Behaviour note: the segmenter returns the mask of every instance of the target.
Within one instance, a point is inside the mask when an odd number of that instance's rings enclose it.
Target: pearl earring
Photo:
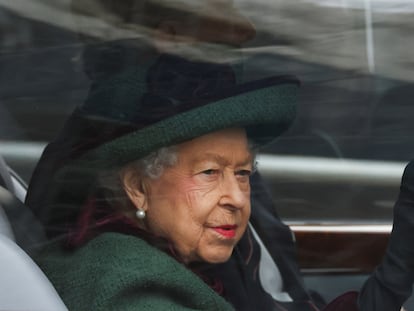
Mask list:
[[[141,220],[145,218],[146,216],[146,212],[144,210],[140,210],[140,209],[136,211],[136,217]]]

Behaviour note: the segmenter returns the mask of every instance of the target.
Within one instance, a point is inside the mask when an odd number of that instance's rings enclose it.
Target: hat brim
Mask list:
[[[105,143],[81,156],[74,164],[79,168],[103,168],[123,166],[129,162],[139,159],[160,148],[178,144],[215,131],[231,127],[241,127],[246,129],[248,137],[259,147],[267,144],[275,139],[290,126],[296,116],[296,105],[298,94],[299,83],[295,78],[276,77],[242,85],[236,95],[224,98],[173,116],[139,130],[130,133]]]

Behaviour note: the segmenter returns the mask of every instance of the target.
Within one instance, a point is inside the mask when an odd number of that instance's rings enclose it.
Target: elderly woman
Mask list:
[[[28,202],[48,229],[48,235],[56,241],[44,248],[37,258],[39,264],[54,284],[70,310],[232,310],[231,306],[221,296],[224,290],[219,280],[210,279],[202,274],[206,265],[225,262],[231,255],[235,246],[245,231],[250,213],[250,176],[254,170],[254,150],[276,138],[294,119],[298,82],[290,77],[274,77],[247,83],[239,83],[231,65],[191,61],[169,55],[161,55],[150,66],[130,69],[98,81],[92,86],[85,104],[74,112],[58,138],[48,146],[37,169],[28,196]]]
[[[54,283],[70,310],[190,310],[232,310],[223,297],[239,310],[293,310],[318,310],[304,291],[294,260],[288,256],[282,263],[291,267],[283,274],[284,290],[288,287],[294,301],[283,303],[265,293],[258,280],[259,250],[250,230],[245,231],[250,212],[250,192],[249,177],[254,169],[254,149],[274,140],[293,120],[298,82],[290,77],[277,77],[241,84],[231,66],[181,59],[167,54],[149,62],[155,51],[141,53],[116,43],[111,50],[104,45],[104,63],[94,48],[86,51],[86,71],[94,81],[85,104],[75,111],[56,140],[47,147],[37,168],[28,193],[27,202],[46,226],[50,237],[56,240],[37,257],[39,263]],[[365,284],[360,294],[353,291],[338,298],[324,310],[358,310],[390,310],[398,310],[410,293],[414,272],[411,264],[414,256],[401,237],[409,236],[414,227],[410,211],[414,205],[411,200],[399,200],[396,206],[396,223],[389,248],[383,263]],[[231,43],[236,46],[255,33],[247,21],[238,17],[227,24],[214,22],[214,32],[205,32],[203,27],[196,27],[200,33],[182,34],[184,39]],[[252,212],[260,210],[262,221],[266,218],[266,235],[275,247],[272,255],[286,256],[287,251],[278,245],[292,241],[289,233],[275,237],[275,218],[272,204],[261,193]],[[179,30],[193,29],[164,21],[155,41],[158,51],[174,51],[178,45]],[[412,164],[406,174],[401,196],[413,197],[414,169]],[[141,64],[140,68],[129,68],[136,61]],[[129,61],[122,63],[120,56]]]
[[[75,111],[56,140],[45,150],[30,187],[27,201],[47,228],[49,236],[55,241],[44,248],[36,259],[54,284],[70,310],[233,310],[226,300],[234,302],[231,286],[205,272],[211,267],[228,260],[246,228],[250,212],[250,190],[249,177],[254,170],[254,150],[276,138],[290,123],[294,116],[298,82],[290,77],[274,77],[247,83],[239,83],[232,66],[187,60],[175,56],[161,55],[148,67],[133,68],[95,81],[84,105]],[[404,172],[400,195],[394,210],[394,226],[387,252],[381,264],[364,285],[360,293],[352,292],[337,298],[325,310],[398,310],[410,294],[414,278],[414,253],[406,238],[414,233],[414,161]],[[305,310],[303,304],[299,305],[294,301],[288,307],[275,301],[259,301],[269,310]],[[247,234],[247,240],[246,263],[256,255]],[[310,301],[306,310],[318,310]]]

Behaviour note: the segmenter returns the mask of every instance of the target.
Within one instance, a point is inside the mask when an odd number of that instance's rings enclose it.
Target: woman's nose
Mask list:
[[[238,181],[237,177],[232,174],[232,176],[225,176],[222,181],[221,186],[221,196],[219,202],[219,204],[226,207],[235,209],[239,209],[244,208],[247,204],[250,198],[250,185],[242,184]]]

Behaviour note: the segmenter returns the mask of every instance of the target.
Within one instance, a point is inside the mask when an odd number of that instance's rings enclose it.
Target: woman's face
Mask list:
[[[252,171],[253,157],[249,149],[245,131],[241,129],[226,129],[202,136],[182,144],[178,146],[178,163],[172,167],[166,168],[162,176],[157,180],[145,179],[144,184],[145,200],[143,208],[147,210],[146,225],[148,230],[171,241],[184,262],[203,261],[213,263],[225,262],[230,257],[234,247],[241,237],[246,228],[250,214],[250,188],[249,177]]]

